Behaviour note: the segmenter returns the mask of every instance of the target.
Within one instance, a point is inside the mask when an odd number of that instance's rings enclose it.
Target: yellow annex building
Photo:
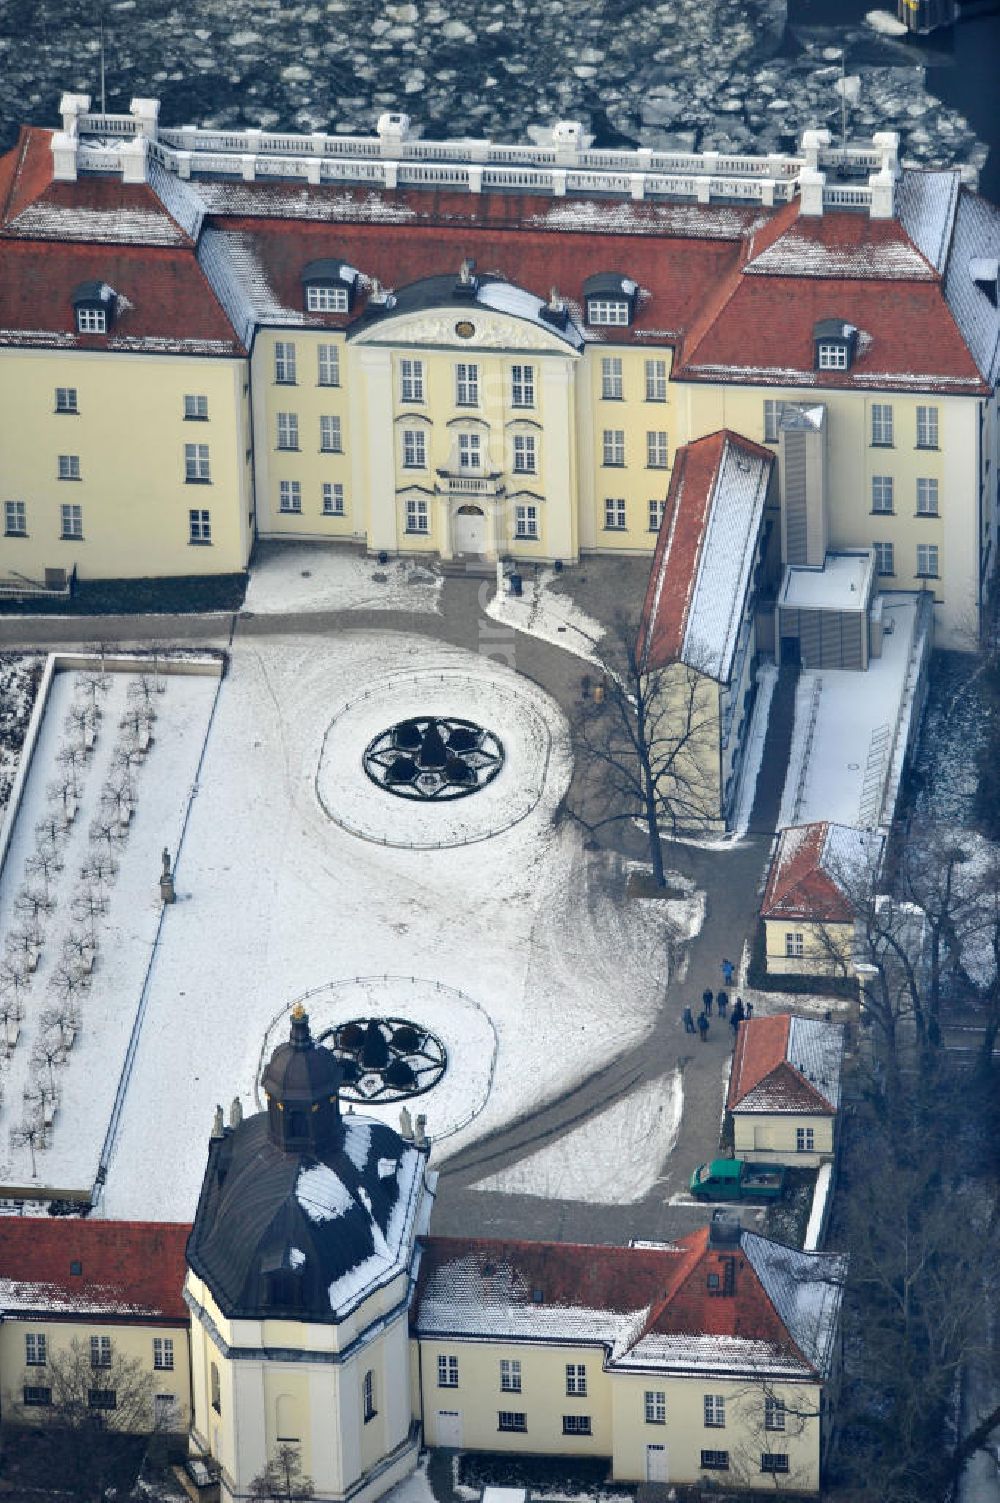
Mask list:
[[[374,552],[574,562],[589,552],[653,552],[679,448],[721,430],[776,447],[785,406],[824,403],[829,548],[869,551],[881,585],[932,595],[944,644],[971,645],[996,571],[999,212],[949,173],[901,170],[894,135],[835,149],[824,132],[806,132],[798,157],[748,157],[593,150],[578,125],[562,122],[538,145],[418,141],[403,114],[383,115],[373,138],[162,128],[156,100],[135,99],[128,115],[95,116],[86,96],[64,95],[60,131],[28,127],[0,165],[0,379],[12,437],[0,459],[4,523],[0,577],[9,590],[82,579],[240,574],[256,537],[351,540]]]

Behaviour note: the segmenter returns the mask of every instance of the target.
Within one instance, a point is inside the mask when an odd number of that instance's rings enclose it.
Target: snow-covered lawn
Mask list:
[[[519,598],[510,594],[507,579],[500,593],[494,594],[485,609],[488,616],[517,630],[552,643],[585,659],[599,665],[598,645],[605,632],[604,627],[586,613],[566,594],[554,591],[551,587],[557,577],[552,569],[543,569],[536,579],[525,577],[523,581],[523,595]]]
[[[185,1219],[194,1215],[215,1104],[239,1093],[250,1111],[265,1030],[292,999],[330,982],[385,972],[439,981],[462,992],[490,1016],[498,1043],[493,1087],[479,1117],[446,1141],[436,1160],[556,1096],[644,1037],[662,1001],[666,975],[666,931],[657,904],[622,903],[623,874],[611,857],[584,853],[579,829],[553,819],[569,775],[568,762],[552,757],[538,804],[519,823],[474,845],[418,851],[380,846],[350,833],[324,813],[315,788],[324,739],[334,710],[368,686],[444,668],[501,688],[481,714],[504,738],[525,683],[474,655],[395,632],[341,632],[333,637],[238,639],[223,688],[177,873],[178,903],[168,911],[150,982],[146,1018],[100,1213],[117,1218]],[[533,701],[555,745],[567,736],[556,704],[539,693]],[[459,1078],[482,1065],[479,1047],[465,1059],[461,1044],[451,1065]],[[400,719],[410,701],[401,685],[398,717],[390,695],[384,709]]]
[[[360,551],[337,545],[321,544],[266,544],[253,564],[243,610],[250,614],[309,613],[349,610],[383,610],[424,613],[438,613],[443,578],[432,565],[411,558],[391,560],[383,566]]]
[[[645,1198],[656,1182],[675,1143],[681,1119],[683,1092],[681,1070],[675,1070],[671,1075],[643,1085],[545,1147],[475,1185],[477,1190],[606,1204],[630,1204]]]
[[[67,730],[67,717],[90,697],[80,691],[87,674],[63,670],[55,674],[0,881],[0,928],[7,960],[16,956],[16,935],[25,928],[23,889],[47,892],[52,912],[39,914],[40,958],[21,995],[24,1017],[3,1073],[1,1190],[12,1185],[91,1191],[161,910],[158,884],[163,846],[176,850],[218,682],[217,676],[161,676],[164,692],[154,695],[155,720],[148,754],[132,773],[135,803],[126,838],[111,849],[91,839],[91,825],[102,814],[101,789],[121,776],[114,757],[124,738],[118,722],[135,706],[127,691],[140,675],[122,672],[106,675],[107,688],[96,696],[101,715],[93,751],[77,772],[78,810],[65,835],[54,842],[38,834],[38,827],[63,801],[52,789],[65,779],[59,753],[80,737]],[[42,1013],[65,1000],[61,968],[74,969],[64,950],[65,940],[91,927],[77,909],[82,897],[96,885],[81,876],[97,855],[118,865],[98,887],[108,906],[93,922],[96,957],[90,982],[75,998],[81,1025],[64,1060],[49,1068],[32,1059],[34,1046],[52,1031],[42,1026]],[[33,1179],[30,1148],[10,1143],[10,1133],[26,1118],[25,1092],[37,1078],[53,1081],[59,1098],[44,1151],[37,1153],[37,1177]],[[40,843],[58,850],[58,865],[47,878],[35,868]],[[0,980],[5,997],[11,997],[9,975]]]

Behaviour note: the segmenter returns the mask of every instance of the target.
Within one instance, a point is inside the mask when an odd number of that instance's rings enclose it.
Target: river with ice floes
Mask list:
[[[840,49],[862,86],[848,118],[849,133],[864,138],[877,129],[898,129],[903,135],[904,159],[918,165],[983,164],[997,120],[983,112],[982,88],[970,61],[991,39],[968,43],[972,30],[937,35],[929,47],[880,35],[863,21],[869,0],[784,0],[670,0],[644,5],[628,0],[332,0],[321,3],[284,3],[280,0],[204,0],[195,7],[175,0],[103,0],[108,108],[126,109],[133,94],[160,97],[163,122],[368,133],[381,110],[405,109],[425,134],[523,139],[531,126],[562,118],[580,118],[602,146],[629,142],[661,149],[788,150],[807,126],[840,127]],[[0,11],[0,145],[11,145],[22,120],[52,125],[63,88],[99,95],[99,4],[82,7],[67,0],[10,0]],[[929,82],[951,101],[942,104]],[[965,114],[977,119],[979,139]]]

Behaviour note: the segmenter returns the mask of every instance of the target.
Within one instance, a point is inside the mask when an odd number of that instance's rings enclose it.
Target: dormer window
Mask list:
[[[76,331],[82,334],[107,334],[110,325],[115,297],[113,289],[105,283],[93,281],[82,284],[76,288],[72,298]]]
[[[301,279],[305,290],[305,307],[308,312],[344,314],[351,311],[359,280],[359,274],[356,269],[339,260],[327,259],[309,263],[303,270]]]
[[[628,326],[632,322],[638,290],[636,282],[618,273],[599,273],[586,280],[583,290],[587,324],[591,326]]]
[[[850,368],[854,355],[857,330],[853,325],[840,320],[823,320],[814,327],[813,336],[815,348],[815,369],[822,371],[846,371]]]

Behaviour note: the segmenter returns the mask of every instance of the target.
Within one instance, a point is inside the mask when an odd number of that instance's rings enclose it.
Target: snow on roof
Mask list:
[[[811,233],[812,221],[799,219],[782,237],[748,261],[744,269],[747,274],[759,275],[891,280],[929,279],[934,275],[923,256],[903,237],[875,242],[868,240],[837,243],[823,240]]]
[[[643,1369],[654,1367],[721,1375],[731,1373],[754,1374],[772,1377],[804,1377],[810,1370],[790,1349],[784,1350],[767,1341],[732,1335],[677,1335],[652,1332],[642,1337],[623,1360],[615,1363],[615,1367]]]
[[[765,918],[797,918],[820,922],[851,922],[859,892],[867,891],[880,863],[884,841],[880,831],[824,822],[817,822],[782,830],[770,868],[760,911]]]
[[[295,1188],[296,1199],[311,1221],[320,1222],[337,1219],[349,1209],[352,1203],[352,1195],[343,1182],[327,1164],[317,1164],[300,1171]]]
[[[524,222],[528,228],[552,229],[638,235],[658,233],[681,237],[713,239],[738,239],[756,225],[766,222],[768,215],[757,206],[752,209],[736,206],[703,206],[674,203],[638,203],[604,200],[566,200],[555,203],[529,216]]]
[[[795,565],[787,566],[779,598],[779,605],[792,609],[813,609],[863,612],[867,610],[874,573],[874,566],[871,551],[860,552],[828,553],[820,568]]]
[[[576,348],[580,348],[584,342],[580,329],[570,318],[563,328],[542,318],[541,313],[547,304],[533,293],[512,283],[499,280],[490,280],[480,284],[477,293],[477,302],[481,305],[528,321]]]
[[[162,246],[179,246],[188,244],[188,235],[171,217],[150,207],[83,207],[40,199],[27,206],[5,232],[20,238],[30,238],[109,243],[137,243]]]
[[[340,1318],[376,1288],[382,1286],[409,1268],[412,1250],[412,1238],[426,1160],[421,1152],[408,1148],[401,1154],[396,1175],[398,1190],[384,1234],[371,1213],[370,1198],[367,1206],[374,1249],[371,1255],[330,1283],[327,1290],[331,1311]],[[363,1172],[370,1150],[372,1122],[346,1120],[345,1151],[359,1172]]]
[[[261,217],[323,221],[405,224],[417,218],[417,211],[405,204],[387,200],[382,193],[340,190],[333,191],[294,186],[258,185],[228,182],[214,182],[199,178],[191,181],[191,187],[201,200],[207,213],[214,216]]]
[[[960,189],[961,175],[959,171],[927,171],[905,170],[896,189],[896,204],[898,216],[908,236],[921,254],[939,274],[943,271],[951,238]]]
[[[733,1112],[759,1114],[785,1113],[830,1115],[838,1110],[840,1099],[840,1069],[845,1034],[841,1024],[777,1014],[743,1020],[738,1030],[727,1091],[727,1108]]]
[[[844,1030],[841,1024],[811,1018],[791,1017],[787,1053],[788,1062],[817,1088],[835,1110],[839,1108],[841,1089],[841,1068],[844,1044]]]
[[[205,206],[189,184],[174,173],[166,170],[153,156],[148,161],[148,182],[167,212],[191,239],[196,242],[200,233],[205,215]]]
[[[1000,380],[1000,310],[973,277],[972,262],[983,259],[995,259],[1000,252],[1000,209],[984,198],[963,189],[960,196],[944,285],[946,299],[966,343],[984,379],[994,385]]]
[[[799,1348],[818,1372],[828,1374],[833,1364],[836,1334],[848,1262],[843,1255],[800,1252],[744,1230],[741,1239],[741,1246],[784,1325]]]
[[[206,229],[200,239],[197,253],[199,262],[217,297],[245,348],[251,348],[257,318],[257,309],[252,282],[246,276],[244,259],[240,257],[237,240],[228,232]]]

